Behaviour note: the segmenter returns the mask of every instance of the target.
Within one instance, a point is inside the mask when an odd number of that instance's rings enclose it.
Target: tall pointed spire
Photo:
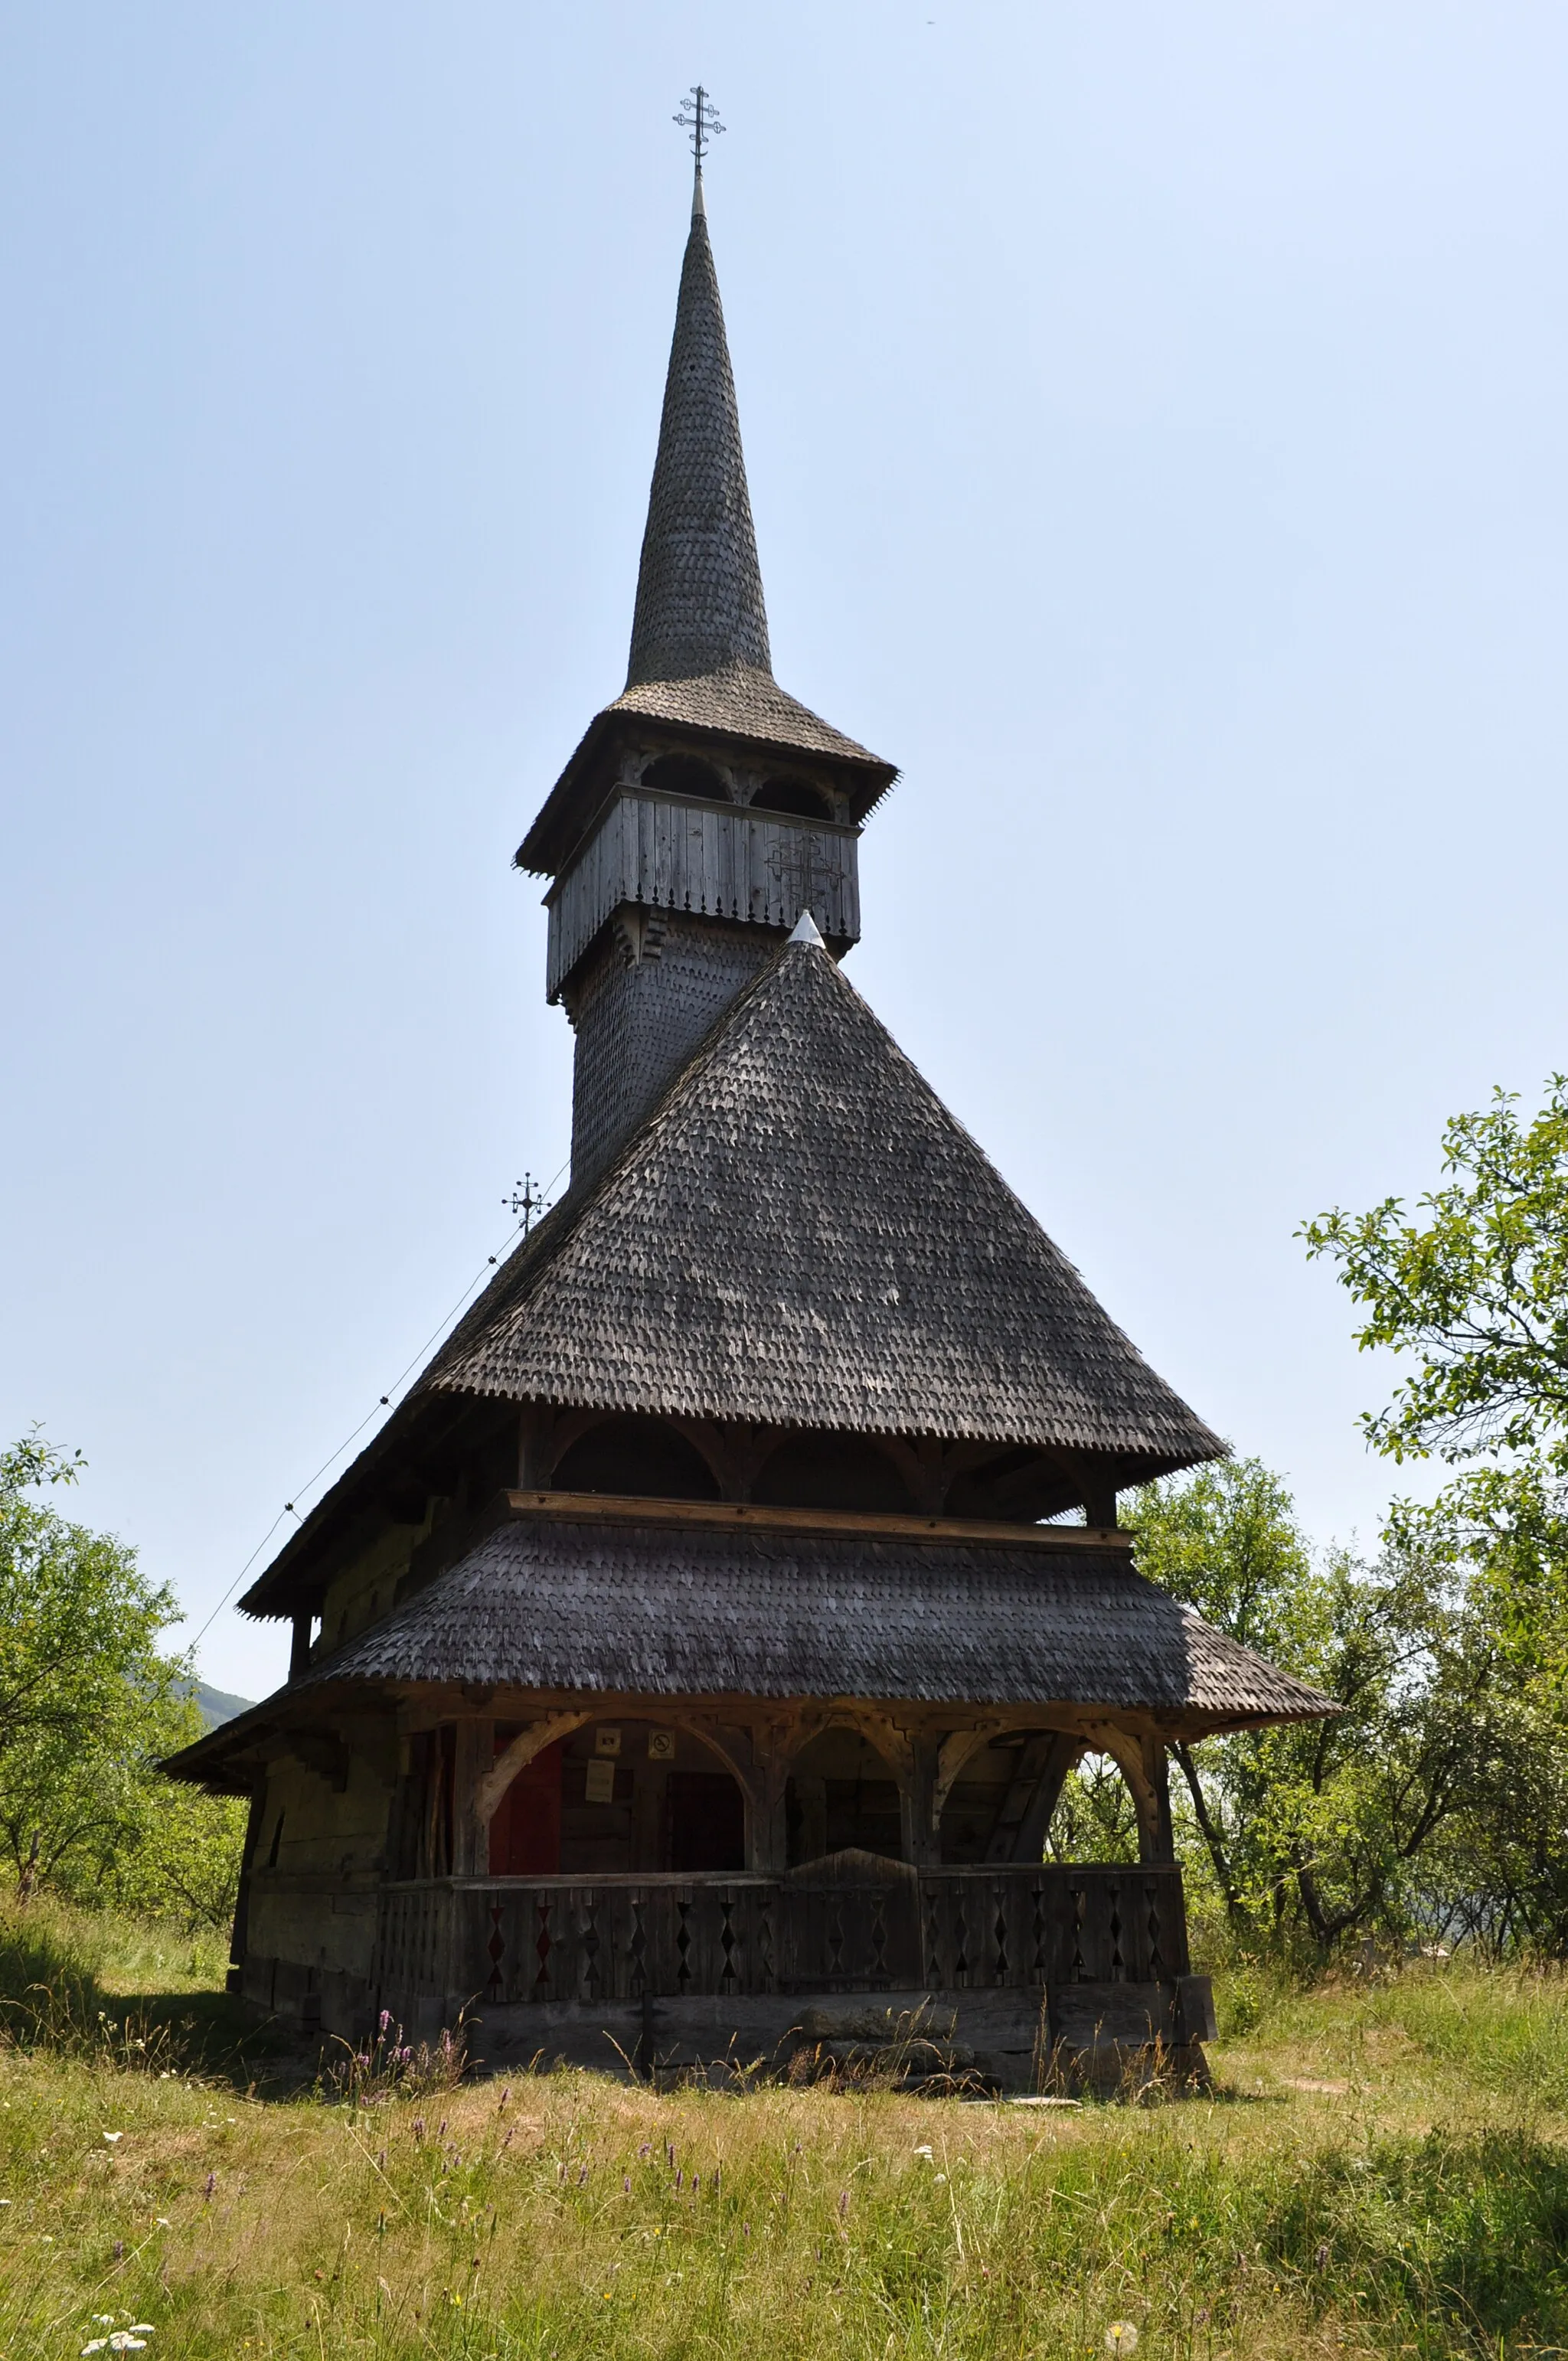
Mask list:
[[[699,157],[638,583],[627,686],[699,676],[741,664],[771,676],[769,636],[722,307],[707,230]]]
[[[695,85],[674,120],[690,132],[696,163],[690,229],[685,254],[639,577],[626,686],[593,720],[518,851],[517,865],[554,878],[564,875],[604,811],[607,787],[641,779],[649,763],[689,741],[705,759],[742,746],[767,767],[733,791],[740,804],[799,759],[832,768],[834,810],[858,825],[898,775],[894,767],[816,714],[780,686],[773,675],[769,633],[720,297],[707,225],[702,164],[709,140],[722,130],[707,91]],[[703,910],[732,907],[732,884]]]

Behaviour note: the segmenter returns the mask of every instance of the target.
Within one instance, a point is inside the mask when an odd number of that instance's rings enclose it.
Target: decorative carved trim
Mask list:
[[[988,1719],[971,1727],[952,1731],[944,1738],[938,1751],[936,1774],[933,1782],[931,1802],[931,1827],[934,1834],[938,1832],[942,1813],[962,1767],[973,1753],[987,1745],[1003,1726],[999,1719]]]
[[[632,966],[660,958],[668,929],[668,914],[660,908],[622,903],[612,915],[611,928],[624,966]]]
[[[519,1733],[496,1759],[492,1768],[478,1779],[474,1789],[473,1814],[479,1829],[486,1830],[512,1781],[525,1766],[555,1740],[567,1736],[594,1718],[587,1712],[558,1712],[533,1722]]]

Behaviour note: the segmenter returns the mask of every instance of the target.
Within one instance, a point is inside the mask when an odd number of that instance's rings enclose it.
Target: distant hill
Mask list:
[[[190,1688],[202,1714],[205,1730],[210,1730],[232,1719],[247,1709],[253,1701],[241,1697],[220,1691],[201,1681],[195,1681]]]

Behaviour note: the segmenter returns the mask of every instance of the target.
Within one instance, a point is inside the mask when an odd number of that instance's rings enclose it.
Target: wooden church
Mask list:
[[[1135,1572],[1117,1492],[1218,1455],[1218,1438],[1153,1371],[846,980],[840,963],[859,936],[859,836],[896,772],[775,683],[699,158],[622,695],[595,717],[521,843],[518,865],[549,880],[548,992],[576,1032],[570,1188],[499,1272],[410,1393],[241,1602],[248,1615],[292,1621],[291,1673],[281,1690],[172,1760],[174,1774],[252,1799],[230,1982],[258,2009],[308,2030],[360,2033],[384,2010],[425,2037],[465,2013],[479,2059],[657,2067],[786,2054],[792,2033],[926,2009],[1000,2086],[1028,2083],[1047,2045],[1203,2038],[1207,1986],[1190,1974],[1166,1777],[1170,1741],[1323,1712],[1326,1701],[1196,1619]],[[1121,1866],[1047,1864],[1047,1831],[1065,1778],[1086,1750],[1114,1758],[1136,1807],[1139,1861]]]

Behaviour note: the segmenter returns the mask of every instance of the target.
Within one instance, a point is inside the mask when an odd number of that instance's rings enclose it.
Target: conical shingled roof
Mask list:
[[[721,302],[704,209],[696,203],[684,259],[657,451],[640,566],[627,686],[687,678],[740,665],[771,675],[769,636]]]
[[[856,816],[862,817],[896,776],[895,768],[784,691],[773,676],[768,626],[721,302],[699,182],[683,266],[655,463],[641,558],[626,688],[590,724],[519,850],[518,866],[554,874],[568,858],[603,790],[593,783],[596,757],[620,716],[849,765],[861,783]]]
[[[1222,1443],[1151,1369],[822,949],[794,939],[742,994],[616,1164],[575,1209],[567,1202],[492,1285],[427,1372],[424,1386],[620,1410],[872,1433],[930,1434],[1125,1455],[1150,1474],[1218,1455]]]

